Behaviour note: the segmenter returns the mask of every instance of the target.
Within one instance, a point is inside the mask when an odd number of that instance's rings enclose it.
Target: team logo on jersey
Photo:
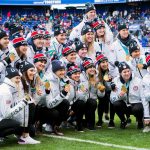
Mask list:
[[[138,89],[138,86],[134,86],[133,89],[135,91],[139,90]]]

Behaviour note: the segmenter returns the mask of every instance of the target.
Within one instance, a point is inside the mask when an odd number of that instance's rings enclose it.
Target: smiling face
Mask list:
[[[44,39],[44,46],[46,47],[50,47],[51,38],[46,38],[48,39]]]
[[[94,66],[92,67],[91,67],[86,70],[86,74],[91,75],[95,75],[96,74],[96,70]]]
[[[131,55],[133,59],[134,58],[139,58],[140,56],[140,50],[137,50],[133,51]]]
[[[34,39],[33,43],[34,43],[37,48],[42,48],[44,44],[44,40],[41,36],[40,38]]]
[[[2,47],[2,49],[6,49],[8,47],[9,41],[9,37],[7,36],[0,39],[0,44]]]
[[[26,55],[26,54],[28,47],[27,45],[21,45],[19,48],[20,52],[22,55]]]
[[[85,38],[86,42],[90,43],[93,42],[94,38],[94,33],[93,32],[89,32],[85,34]]]
[[[129,33],[128,29],[123,29],[119,31],[119,33],[122,39],[124,39],[128,37]]]
[[[129,69],[124,69],[121,73],[121,75],[125,82],[129,81],[129,80],[131,76],[131,70]]]
[[[64,44],[66,40],[66,33],[63,33],[56,36],[57,41],[61,44]]]
[[[16,76],[10,79],[14,84],[19,85],[20,81],[21,81],[21,77],[20,76]]]
[[[61,69],[55,72],[56,76],[57,76],[61,79],[63,79],[64,78],[66,73],[65,69]]]
[[[105,29],[106,28],[102,27],[96,31],[98,37],[100,37],[105,35]]]
[[[71,76],[71,79],[77,82],[80,80],[80,72],[75,72],[77,73],[73,73]]]
[[[66,58],[69,62],[74,63],[76,62],[76,58],[77,56],[76,52],[74,52],[70,53],[70,54],[66,56]]]
[[[82,58],[86,57],[87,53],[87,48],[83,48],[79,50],[78,53],[79,57]]]
[[[35,63],[35,67],[36,67],[38,72],[43,71],[44,71],[46,63],[46,61],[42,60],[40,61],[39,61]]]
[[[105,71],[108,70],[108,62],[109,61],[105,60],[103,61],[99,64],[101,69]]]
[[[30,81],[33,81],[34,79],[34,75],[35,77],[36,72],[35,68],[31,68],[27,70],[27,76]]]
[[[92,11],[87,12],[87,17],[89,21],[94,19],[95,17],[96,19],[96,11],[94,10],[90,10]]]

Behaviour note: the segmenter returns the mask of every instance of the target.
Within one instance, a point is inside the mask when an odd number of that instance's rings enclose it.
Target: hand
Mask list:
[[[99,83],[97,87],[99,91],[104,92],[106,88],[105,87],[104,85],[100,84]]]
[[[70,84],[66,84],[64,90],[68,93],[70,90]]]
[[[137,68],[139,69],[143,69],[143,64],[137,64]]]
[[[126,92],[122,91],[121,91],[119,95],[121,97],[123,97],[124,96]]]
[[[31,101],[30,95],[29,94],[25,94],[25,100],[28,101],[26,102]]]
[[[38,89],[37,92],[37,93],[40,97],[42,94],[42,90]]]
[[[144,120],[144,124],[146,125],[150,125],[150,120]]]
[[[74,111],[72,109],[69,113],[69,117],[70,116],[74,115]]]

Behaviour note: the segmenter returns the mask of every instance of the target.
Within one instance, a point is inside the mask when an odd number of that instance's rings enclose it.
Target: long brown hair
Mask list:
[[[19,47],[15,48],[15,49],[19,57],[24,58],[26,58],[26,55],[25,54],[21,54],[20,49],[20,47]]]

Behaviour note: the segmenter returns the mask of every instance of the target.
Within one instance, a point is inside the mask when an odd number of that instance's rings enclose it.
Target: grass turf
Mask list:
[[[63,129],[63,131],[66,137],[70,137],[79,139],[96,141],[100,142],[104,142],[114,144],[128,146],[132,146],[140,148],[150,148],[150,133],[142,133],[142,130],[140,130],[136,129],[136,125],[135,120],[132,116],[132,122],[131,126],[124,130],[120,129],[119,126],[120,123],[117,117],[115,118],[116,128],[114,129],[108,129],[106,123],[104,123],[103,127],[100,129],[95,130],[97,131],[89,131],[85,129],[85,132],[83,133],[78,132],[73,129]],[[41,135],[42,136],[36,137],[36,139],[41,141],[41,144],[37,145],[20,145],[16,144],[17,142],[15,138],[11,137],[3,143],[0,144],[0,149],[7,150],[24,150],[28,149],[33,150],[50,150],[48,149],[55,150],[122,150],[121,148],[117,148],[109,147],[93,144],[83,143],[72,141],[68,141],[66,140],[49,137],[45,137]]]

